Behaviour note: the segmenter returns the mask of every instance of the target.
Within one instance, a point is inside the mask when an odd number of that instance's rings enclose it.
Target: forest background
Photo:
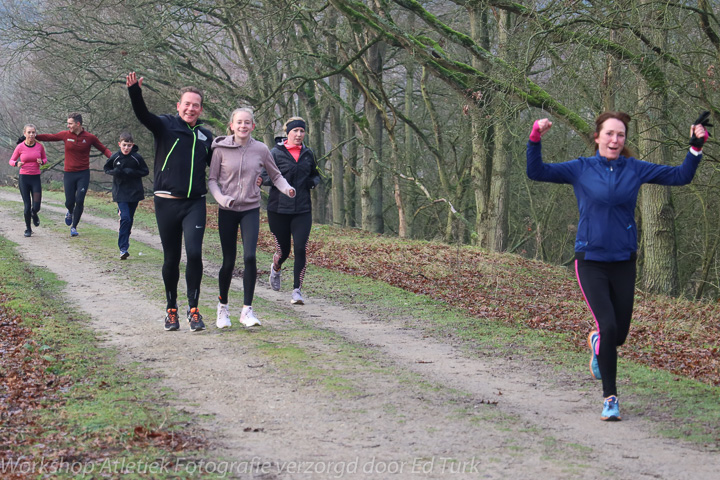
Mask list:
[[[271,146],[287,116],[302,115],[308,122],[307,144],[315,151],[323,181],[314,192],[314,221],[410,238],[442,240],[452,244],[475,244],[494,252],[506,251],[557,264],[568,264],[572,260],[578,209],[570,186],[530,182],[525,175],[525,147],[533,120],[547,116],[556,123],[543,145],[545,161],[561,161],[593,153],[593,119],[604,110],[626,110],[633,118],[628,141],[639,159],[676,166],[685,157],[690,125],[702,110],[710,110],[715,124],[720,124],[719,90],[720,29],[718,0],[678,1],[629,0],[617,1],[397,1],[133,0],[1,0],[0,5],[0,99],[2,159],[8,158],[25,123],[34,123],[42,134],[64,130],[68,112],[82,112],[86,128],[114,151],[120,131],[130,129],[146,160],[153,157],[151,136],[134,118],[125,88],[125,73],[135,71],[144,78],[145,97],[153,113],[173,113],[180,86],[197,85],[205,91],[204,119],[217,135],[224,133],[230,111],[239,106],[251,106],[256,111],[256,137]],[[716,301],[720,296],[720,231],[717,137],[711,137],[695,179],[688,187],[643,186],[637,212],[640,239],[638,287],[644,291]],[[46,143],[50,161],[45,181],[61,178],[62,144]],[[93,189],[109,189],[109,178],[101,173],[105,157],[93,156]],[[0,175],[6,184],[15,181],[16,173],[3,159]]]

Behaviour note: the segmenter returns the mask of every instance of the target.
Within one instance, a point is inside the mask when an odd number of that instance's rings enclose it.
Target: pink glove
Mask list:
[[[541,137],[540,130],[537,119],[533,125],[532,130],[529,137],[529,140],[536,143],[541,141]]]

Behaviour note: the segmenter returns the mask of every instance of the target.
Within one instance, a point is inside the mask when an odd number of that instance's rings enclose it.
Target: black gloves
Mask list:
[[[703,125],[707,132],[707,127],[714,126],[709,122],[710,116],[710,111],[704,111],[692,125]],[[709,137],[709,131],[705,138],[697,138],[693,131],[689,144],[694,147],[698,150],[701,150],[705,142],[707,137]]]

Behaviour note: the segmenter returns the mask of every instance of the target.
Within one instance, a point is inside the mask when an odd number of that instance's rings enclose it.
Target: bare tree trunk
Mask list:
[[[345,214],[344,225],[350,227],[356,227],[356,211],[357,203],[356,178],[358,155],[358,141],[353,141],[347,147],[346,163],[345,174],[343,179],[345,198]],[[359,98],[359,93],[357,88],[353,85],[348,85],[348,102],[353,110],[356,108]],[[358,133],[353,118],[347,115],[345,122],[345,131],[348,137]]]
[[[475,203],[477,212],[476,223],[476,244],[484,247],[488,247],[490,234],[486,228],[488,220],[488,201],[491,165],[491,159],[489,155],[488,134],[483,112],[480,107],[477,95],[482,95],[482,91],[473,93],[474,106],[469,109],[472,127],[472,177],[475,194]],[[474,5],[469,9],[471,37],[481,45],[487,45],[486,16],[485,11]],[[475,68],[482,68],[478,59],[473,58],[472,63]]]
[[[670,187],[654,185],[644,185],[641,200],[643,260],[642,285],[644,290],[651,293],[660,293],[673,296],[679,294],[679,281],[677,259],[677,250],[675,226],[675,212],[672,202]],[[640,137],[639,144],[640,152],[644,160],[665,165],[669,164],[669,152],[663,141],[668,136],[664,126],[669,123],[666,117],[667,103],[665,93],[649,87],[646,81],[640,80],[638,84],[638,109],[641,113],[637,117]],[[658,46],[665,43],[664,32],[653,38]],[[658,66],[663,64],[658,58]]]
[[[375,233],[383,233],[384,229],[383,216],[383,207],[382,174],[379,163],[382,159],[383,130],[384,130],[382,114],[370,99],[366,97],[365,102],[365,113],[368,120],[370,134],[366,141],[368,146],[364,149],[364,159],[361,179],[362,183],[361,197],[362,217],[362,228]],[[376,44],[369,48],[367,62],[375,81],[380,82],[382,78],[383,57],[380,44]]]
[[[325,148],[322,109],[318,100],[318,92],[314,83],[308,82],[304,90],[305,94],[304,98],[307,110],[308,133],[307,138],[309,146],[313,149],[317,162],[317,167],[321,175],[321,180],[318,186],[312,190],[312,197],[313,205],[312,214],[314,223],[326,223],[327,219],[327,205],[326,201],[327,197],[326,184],[323,177],[325,170],[325,160],[323,160],[325,153]]]
[[[400,182],[400,176],[396,174],[393,174],[394,199],[398,213],[398,236],[401,238],[408,238],[408,231],[405,208]],[[400,166],[400,160],[399,149],[393,132],[389,132],[389,137],[391,142],[392,152],[392,163],[394,166],[394,171],[398,173]]]
[[[655,185],[643,185],[642,190],[641,204],[642,226],[642,240],[644,256],[642,279],[643,289],[648,292],[675,295],[679,292],[679,286],[674,218],[675,214],[671,199],[670,187]],[[658,123],[660,119],[652,120],[642,113],[638,118],[638,128],[641,133],[639,145],[644,160],[660,164],[667,164],[667,149],[662,146],[661,140],[666,134]],[[655,98],[641,98],[640,103],[647,106],[651,102],[661,103]],[[662,111],[662,106],[658,105],[657,111]]]
[[[509,136],[507,124],[504,120],[506,109],[502,98],[499,94],[494,96],[495,112],[494,144],[489,196],[487,204],[488,209],[486,229],[488,233],[487,240],[487,247],[490,251],[501,252],[507,248],[508,238],[508,179],[510,167]],[[509,12],[501,9],[498,14],[498,56],[507,58],[507,47],[509,40],[508,35],[511,21]]]
[[[331,187],[332,221],[333,225],[342,227],[345,217],[344,188],[344,167],[341,148],[339,146],[342,141],[342,127],[341,110],[337,102],[333,102],[330,108],[330,115],[329,122],[330,126],[331,172]],[[341,75],[335,75],[329,78],[330,88],[339,95],[341,84]],[[328,40],[327,45],[331,55],[337,56],[337,43],[333,40]],[[337,12],[331,11],[330,27],[334,28],[336,24]]]
[[[404,114],[407,118],[412,118],[414,101],[414,85],[415,63],[409,61],[406,66],[406,74]],[[407,122],[404,127],[404,146],[403,157],[405,168],[402,170],[415,172],[416,157],[413,153],[413,130]],[[406,216],[405,221],[407,225],[407,237],[413,237],[414,221],[413,213],[416,207],[412,195],[406,195],[404,203],[406,207],[405,214]],[[409,21],[411,28],[414,24],[415,16],[410,16]],[[409,185],[407,190],[412,191],[413,186]]]

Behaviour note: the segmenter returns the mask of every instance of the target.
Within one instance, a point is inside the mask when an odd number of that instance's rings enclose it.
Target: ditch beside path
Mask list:
[[[163,302],[130,285],[114,272],[123,267],[112,252],[100,259],[83,249],[83,236],[72,238],[39,226],[32,237],[24,239],[20,203],[14,209],[0,204],[0,234],[19,245],[18,251],[27,262],[47,269],[67,283],[65,295],[78,314],[83,313],[105,342],[119,350],[121,362],[137,362],[162,380],[162,385],[176,393],[166,398],[173,407],[193,413],[212,444],[204,460],[232,462],[228,478],[261,479],[370,478],[376,479],[545,478],[710,479],[720,471],[720,454],[656,435],[644,419],[629,417],[617,424],[599,421],[599,387],[589,394],[551,380],[548,369],[510,360],[470,357],[455,346],[422,336],[422,332],[314,297],[308,297],[306,306],[290,306],[287,287],[276,293],[260,278],[255,295],[273,303],[274,308],[335,336],[317,335],[292,338],[292,346],[328,359],[327,368],[342,364],[342,377],[356,392],[347,395],[285,368],[248,341],[252,332],[238,331],[237,320],[229,331],[214,328],[214,311],[205,308],[208,331],[190,334],[184,321],[176,334],[162,330]],[[42,222],[62,224],[63,207],[45,201],[41,215]],[[134,228],[132,239],[159,250],[159,237]],[[117,221],[83,214],[83,221],[116,232]],[[361,352],[356,361],[348,361],[346,344],[358,346]],[[1,201],[19,201],[19,196],[0,192]],[[206,275],[217,277],[218,266],[206,264]],[[282,328],[285,319],[259,328]],[[132,257],[128,262],[141,262],[143,257]],[[205,292],[205,303],[215,292]]]

